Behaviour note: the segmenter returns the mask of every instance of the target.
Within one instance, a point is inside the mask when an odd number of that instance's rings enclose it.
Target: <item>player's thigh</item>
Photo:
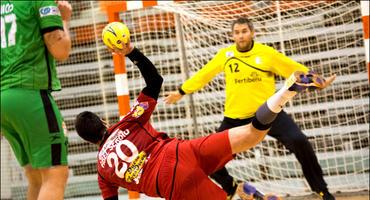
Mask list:
[[[14,118],[13,120],[14,111],[17,110],[17,106],[13,99],[14,96],[12,90],[5,90],[1,92],[1,133],[7,140],[10,145],[17,160],[21,166],[25,166],[26,165],[30,162],[29,157],[27,153],[25,148],[26,146],[24,139],[25,139],[21,134],[14,129],[17,127],[13,127]]]
[[[265,136],[268,130],[259,130],[250,124],[246,125],[233,128],[229,130],[229,136],[230,144],[232,151],[233,154],[239,153],[247,150],[255,146],[264,139]]]
[[[51,96],[47,91],[42,91],[23,89],[10,89],[6,92],[11,92],[11,95],[6,95],[5,101],[7,108],[4,110],[8,124],[11,126],[20,138],[20,142],[24,149],[33,168],[42,168],[67,164],[67,139],[64,134],[63,125],[62,127],[63,120],[59,110],[55,102]]]
[[[24,166],[30,163],[29,158],[29,157],[24,147],[22,140],[17,132],[2,120],[4,119],[2,117],[1,128],[1,134],[5,137],[13,151],[14,154],[20,166]]]
[[[224,166],[228,162],[233,159],[232,151],[229,139],[228,130],[226,130],[221,132],[212,134],[204,137],[188,141],[184,143],[189,147],[184,147],[190,149],[186,151],[193,150],[199,164],[199,165],[206,175],[211,174]]]
[[[200,145],[205,140],[200,139],[198,140],[184,141],[177,143],[172,143],[175,145],[170,145],[164,150],[166,155],[163,160],[160,169],[158,182],[159,184],[159,189],[162,195],[166,197],[166,199],[181,200],[209,200],[226,199],[226,194],[223,190],[210,180],[208,176],[200,165],[199,159],[200,158],[195,151],[193,145]],[[210,161],[209,165],[213,165]]]

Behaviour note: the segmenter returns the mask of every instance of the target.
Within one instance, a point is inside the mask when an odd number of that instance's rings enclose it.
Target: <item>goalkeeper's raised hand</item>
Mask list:
[[[165,98],[164,101],[166,104],[173,104],[180,100],[183,96],[179,91],[174,91],[169,93],[168,94]]]

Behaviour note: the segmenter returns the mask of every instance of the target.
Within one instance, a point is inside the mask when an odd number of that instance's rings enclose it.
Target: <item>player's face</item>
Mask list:
[[[250,49],[252,46],[252,42],[254,35],[254,31],[249,29],[249,26],[246,24],[235,24],[233,28],[232,35],[233,39],[236,44],[237,50],[242,52],[250,50]]]

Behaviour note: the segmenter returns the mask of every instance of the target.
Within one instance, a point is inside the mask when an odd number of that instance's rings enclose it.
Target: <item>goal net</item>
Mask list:
[[[283,53],[313,70],[327,77],[332,74],[337,74],[338,78],[331,88],[316,93],[302,94],[296,97],[293,103],[289,104],[285,110],[290,114],[308,137],[316,153],[331,191],[343,191],[367,189],[369,180],[369,92],[361,18],[360,3],[353,1],[246,1],[213,2],[205,1],[179,4],[168,4],[158,7],[162,10],[174,13],[178,16],[182,32],[184,54],[186,62],[182,71],[187,78],[200,69],[215,55],[218,50],[231,44],[231,22],[241,16],[247,17],[253,22],[256,32],[255,40],[273,47]],[[249,151],[238,155],[235,160],[226,166],[238,180],[255,182],[263,191],[285,194],[298,195],[310,192],[310,188],[304,178],[301,168],[294,155],[273,138],[267,137],[261,144]],[[178,110],[190,104],[194,110],[191,116],[195,118],[197,131],[192,126],[190,131],[185,132],[184,138],[206,135],[219,126],[222,119],[224,98],[224,76],[220,74],[202,90],[196,93],[188,101],[184,101],[172,107]],[[174,85],[184,81],[184,75],[175,77]],[[282,86],[282,79],[278,77],[277,89]],[[183,123],[179,119],[176,123]]]
[[[152,60],[165,79],[158,105],[152,117],[152,122],[154,127],[173,136],[189,139],[214,133],[223,118],[224,90],[224,74],[219,74],[202,90],[192,95],[188,95],[175,105],[165,105],[162,100],[166,93],[177,89],[180,84],[197,71],[213,57],[219,49],[232,44],[230,34],[231,22],[238,17],[247,16],[254,24],[256,31],[255,40],[273,47],[297,61],[325,76],[336,73],[338,78],[331,87],[325,90],[308,94],[300,94],[285,109],[292,117],[308,137],[316,153],[331,191],[358,191],[368,189],[369,177],[369,91],[361,17],[360,1],[195,1],[168,4],[120,13],[120,19],[130,27],[132,41],[140,50]],[[67,125],[69,140],[69,159],[70,174],[65,194],[66,199],[101,199],[96,176],[96,147],[81,140],[74,131],[74,118],[80,112],[86,110],[95,112],[112,124],[119,120],[112,57],[103,44],[100,37],[102,28],[107,24],[107,18],[98,1],[71,1],[74,10],[71,23],[71,32],[73,48],[70,58],[64,62],[58,63],[57,71],[62,82],[63,91],[53,93]],[[294,156],[281,144],[271,137],[267,137],[264,141],[251,150],[240,155],[226,166],[237,180],[252,182],[265,192],[272,192],[284,195],[301,195],[310,193],[310,189]],[[27,183],[23,172],[15,160],[6,140],[1,138],[1,199],[25,199]],[[126,58],[126,65],[131,106],[145,84],[138,69]],[[282,79],[277,76],[277,90],[282,84]],[[121,189],[122,194],[127,192]]]

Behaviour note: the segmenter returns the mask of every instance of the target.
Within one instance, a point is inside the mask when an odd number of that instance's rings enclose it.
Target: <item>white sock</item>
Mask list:
[[[285,104],[297,94],[297,92],[293,91],[289,91],[287,87],[284,85],[280,90],[270,97],[267,101],[267,105],[269,109],[273,112],[278,113],[280,112]]]

